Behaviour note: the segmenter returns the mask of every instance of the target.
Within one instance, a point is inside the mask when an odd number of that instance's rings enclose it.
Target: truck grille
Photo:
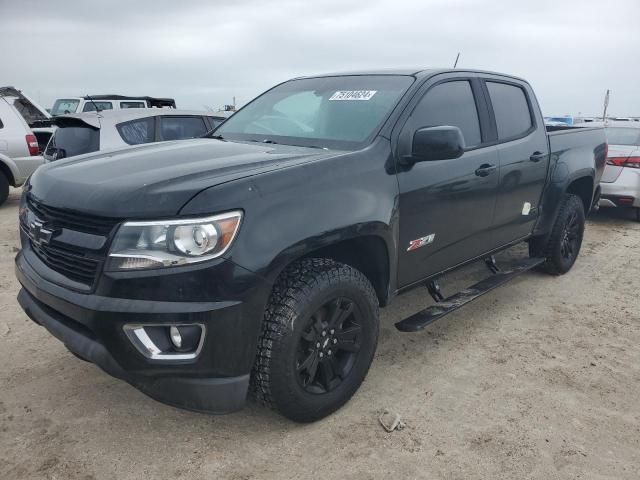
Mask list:
[[[48,267],[72,280],[91,286],[95,280],[100,265],[99,261],[88,258],[75,254],[64,249],[53,247],[49,245],[37,244],[31,241],[31,246],[33,250],[37,255]]]
[[[63,228],[107,237],[112,229],[119,223],[119,219],[108,218],[84,214],[47,206],[29,196],[27,200],[28,207],[35,215],[35,216],[46,224],[58,228]]]
[[[26,218],[21,217],[21,226],[28,237],[31,249],[46,266],[67,278],[91,288],[94,284],[101,266],[105,259],[107,247],[107,239],[120,220],[111,218],[95,216],[47,206],[31,197],[27,197],[27,203],[29,214]],[[35,220],[41,227],[49,232],[55,232],[48,241],[44,241],[35,234],[31,224]],[[71,237],[75,243],[71,244],[61,241],[60,230],[79,233]],[[104,241],[95,238],[102,237]]]

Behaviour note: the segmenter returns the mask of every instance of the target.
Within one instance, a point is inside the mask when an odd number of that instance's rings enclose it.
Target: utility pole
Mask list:
[[[604,101],[604,108],[602,120],[605,121],[606,119],[607,108],[608,108],[610,96],[610,91],[611,90],[607,89]]]

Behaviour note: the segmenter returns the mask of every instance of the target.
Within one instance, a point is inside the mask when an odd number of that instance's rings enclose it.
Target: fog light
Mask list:
[[[171,326],[170,329],[170,337],[173,344],[177,349],[180,349],[182,345],[182,337],[179,330],[176,326]]]
[[[155,360],[188,360],[195,359],[201,352],[204,342],[206,330],[204,324],[179,324],[175,325],[165,324],[125,324],[123,329],[129,339],[140,353],[146,357]]]

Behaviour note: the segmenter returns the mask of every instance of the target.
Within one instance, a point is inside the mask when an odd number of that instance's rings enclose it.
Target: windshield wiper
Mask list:
[[[220,140],[224,140],[224,137],[221,135],[209,135],[208,133],[204,135],[202,137],[209,138]]]

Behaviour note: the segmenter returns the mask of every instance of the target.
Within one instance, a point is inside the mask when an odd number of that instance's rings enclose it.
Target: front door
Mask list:
[[[462,131],[467,150],[457,159],[418,162],[410,166],[398,165],[398,178],[400,194],[399,261],[398,286],[403,287],[480,255],[493,247],[492,228],[499,174],[496,146],[484,146],[487,141],[482,128],[480,119],[486,107],[479,83],[467,78],[456,78],[428,86],[424,95],[416,104],[399,134],[398,155],[405,154],[414,132],[419,128],[443,125],[456,126]]]

